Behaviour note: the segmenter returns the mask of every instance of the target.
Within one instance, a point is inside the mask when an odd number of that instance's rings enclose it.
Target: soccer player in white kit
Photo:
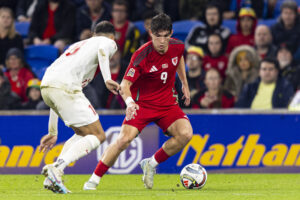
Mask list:
[[[51,107],[50,112],[48,134],[42,137],[40,145],[40,151],[45,151],[52,148],[57,140],[57,126],[58,116],[63,120],[66,126],[70,127],[74,130],[75,134],[65,143],[61,153],[55,163],[44,166],[42,172],[46,177],[44,183],[44,187],[56,193],[68,193],[69,191],[64,185],[62,181],[63,172],[66,166],[86,155],[99,146],[105,139],[105,133],[100,123],[98,115],[88,100],[82,92],[82,88],[88,84],[100,70],[107,88],[116,95],[120,88],[119,84],[111,79],[111,75],[109,65],[109,60],[117,50],[117,46],[114,40],[115,31],[113,25],[107,21],[103,21],[96,25],[93,37],[89,39],[78,42],[69,47],[46,71],[41,84],[41,90],[42,96],[46,104]]]

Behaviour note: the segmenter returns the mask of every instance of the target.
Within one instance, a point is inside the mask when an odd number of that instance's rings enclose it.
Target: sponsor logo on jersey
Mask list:
[[[137,137],[130,143],[130,145],[127,149],[122,152],[114,164],[108,171],[109,173],[120,174],[125,174],[129,173],[138,166],[138,165],[142,158],[143,152],[143,142],[141,138]],[[100,160],[105,149],[118,138],[119,135],[121,130],[121,126],[113,126],[115,127],[111,127],[105,131],[107,140],[97,148],[97,158],[98,162]]]
[[[127,76],[132,77],[134,77],[135,71],[136,70],[132,68],[128,71]]]
[[[177,65],[178,61],[178,57],[174,57],[173,59],[172,57],[172,63],[175,67]]]
[[[154,72],[159,70],[153,65],[151,69],[150,68],[150,72]]]
[[[163,69],[168,68],[168,64],[162,64],[162,67]]]

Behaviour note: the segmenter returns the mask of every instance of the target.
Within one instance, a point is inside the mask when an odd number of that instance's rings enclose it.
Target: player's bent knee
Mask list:
[[[187,143],[192,139],[193,135],[193,134],[192,130],[186,129],[188,130],[182,130],[180,133],[180,140],[185,143]]]
[[[118,148],[123,151],[124,150],[129,146],[131,142],[130,138],[126,137],[122,137],[117,139]]]

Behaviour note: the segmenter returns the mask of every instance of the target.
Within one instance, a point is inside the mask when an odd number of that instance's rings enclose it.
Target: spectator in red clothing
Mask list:
[[[5,58],[5,57],[7,53],[10,48],[16,47],[22,50],[23,50],[23,43],[21,35],[16,32],[15,27],[13,13],[11,9],[9,8],[4,7],[0,8],[0,69],[4,68]]]
[[[215,34],[210,35],[208,39],[208,54],[204,56],[203,61],[203,67],[205,71],[209,70],[210,68],[214,68],[218,70],[219,71],[221,75],[223,80],[225,79],[225,71],[226,73],[228,59],[227,58],[223,53],[222,55],[222,40],[220,36],[220,35],[215,33]]]
[[[246,45],[242,45],[242,46],[235,48],[232,52],[229,58],[228,67],[226,73],[226,79],[224,85],[225,88],[232,94],[236,97],[238,97],[244,85],[247,83],[253,82],[258,76],[259,59],[253,47]]]
[[[24,102],[28,100],[26,94],[27,84],[30,79],[34,78],[34,75],[26,64],[22,53],[19,49],[15,48],[11,48],[8,52],[6,56],[6,66],[7,72],[6,70],[5,75],[8,79],[11,85],[11,88],[13,92],[14,92],[21,98],[22,102]]]
[[[19,109],[21,106],[21,101],[19,96],[13,92],[11,90],[11,86],[7,78],[4,74],[2,70],[0,68],[0,110],[6,110],[15,109]]]
[[[261,59],[265,58],[266,57],[275,57],[276,55],[277,48],[272,43],[272,35],[270,30],[268,26],[264,25],[258,25],[255,31],[255,47],[256,51],[260,58]]]
[[[207,88],[207,89],[203,90],[196,94],[192,100],[192,108],[232,108],[234,105],[235,99],[234,101],[234,96],[232,95],[227,91],[222,88],[222,79],[218,70],[214,68],[210,68],[206,73],[205,78],[205,84]]]
[[[75,33],[75,6],[68,0],[44,0],[37,3],[32,19],[29,31],[30,44],[31,42],[35,45],[47,45],[52,44],[56,47],[63,53],[65,46],[71,43],[74,37]]]
[[[237,23],[237,34],[231,36],[229,39],[226,51],[227,55],[228,54],[236,47],[244,44],[252,46],[254,46],[254,34],[257,22],[256,14],[252,8],[242,8],[239,13],[239,15]]]
[[[116,34],[116,39],[115,39],[122,53],[122,58],[128,62],[129,63],[131,56],[139,46],[140,33],[133,23],[128,20],[128,5],[126,1],[124,0],[115,0],[112,6],[112,22],[115,28]]]

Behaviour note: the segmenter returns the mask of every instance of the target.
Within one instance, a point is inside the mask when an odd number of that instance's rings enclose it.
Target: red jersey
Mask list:
[[[218,70],[220,73],[224,81],[226,75],[225,72],[226,72],[228,59],[227,57],[223,55],[218,57],[216,57],[214,58],[208,55],[205,55],[203,59],[203,67],[205,71],[209,70],[210,68],[214,68]]]
[[[254,46],[254,34],[253,34],[246,36],[245,36],[241,34],[235,34],[237,35],[232,35],[229,39],[227,46],[226,53],[229,54],[230,54],[232,50],[236,47],[240,46],[241,45],[247,45]]]
[[[133,97],[138,105],[145,107],[156,108],[164,108],[178,104],[177,103],[177,95],[175,95],[175,91],[174,87],[177,67],[184,52],[184,45],[180,40],[170,39],[169,45],[168,49],[166,53],[161,55],[155,50],[153,46],[152,41],[148,42],[142,46],[134,53],[132,57],[129,65],[123,78],[133,83],[130,89]]]

